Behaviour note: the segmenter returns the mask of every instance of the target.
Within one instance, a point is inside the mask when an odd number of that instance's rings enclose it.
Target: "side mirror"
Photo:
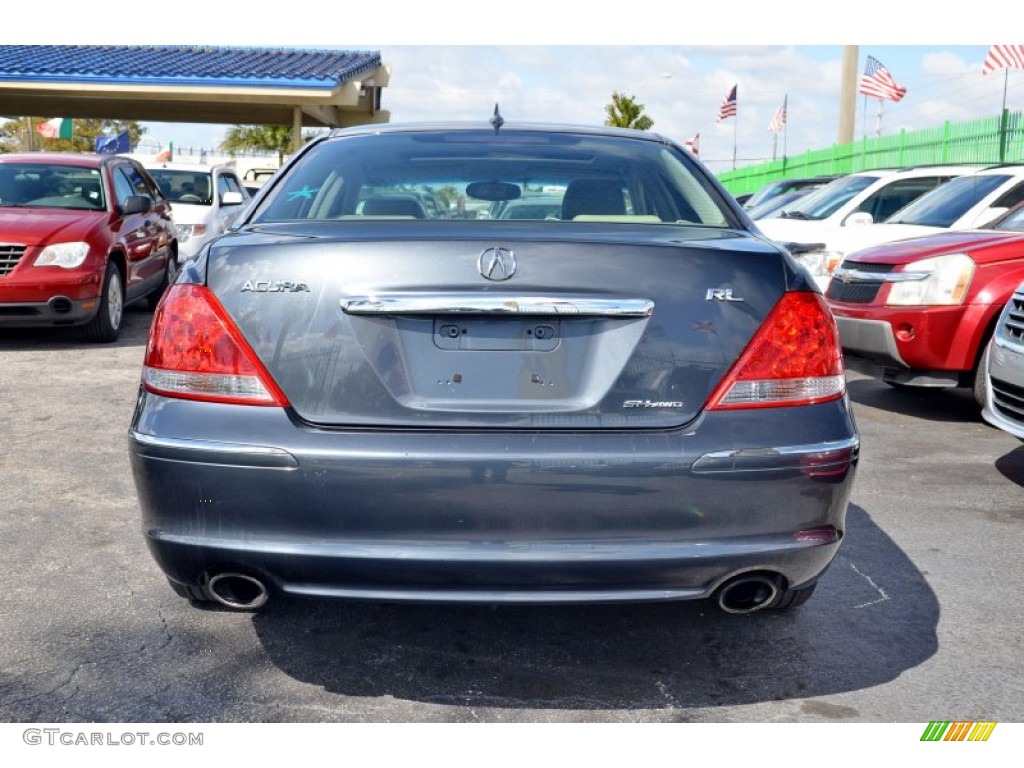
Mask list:
[[[851,226],[870,225],[874,223],[872,215],[866,212],[855,212],[846,217],[843,223],[844,226]]]
[[[120,207],[123,216],[135,214],[144,214],[149,212],[152,208],[152,200],[147,196],[128,196]]]
[[[221,203],[226,206],[231,205],[238,205],[242,204],[244,200],[241,192],[233,191],[227,191],[222,194],[221,199]]]

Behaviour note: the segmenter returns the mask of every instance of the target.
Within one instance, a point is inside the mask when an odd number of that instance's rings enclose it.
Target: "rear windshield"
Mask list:
[[[80,210],[105,210],[106,199],[99,169],[80,167],[59,164],[31,163],[13,163],[0,163],[0,207],[58,208]]]
[[[963,176],[952,180],[917,199],[890,218],[887,223],[896,223],[949,228],[985,197],[1013,177],[1001,174]]]
[[[165,198],[172,202],[196,205],[212,206],[213,201],[212,190],[212,176],[211,172],[173,169],[148,169],[150,174],[158,184]]]
[[[538,131],[466,131],[426,131],[365,136],[334,137],[316,145],[290,167],[250,220],[255,223],[342,219],[356,222],[370,219],[519,222],[531,220],[558,227],[559,223],[598,221],[615,223],[693,225],[727,227],[734,222],[721,197],[684,151],[652,140]]]

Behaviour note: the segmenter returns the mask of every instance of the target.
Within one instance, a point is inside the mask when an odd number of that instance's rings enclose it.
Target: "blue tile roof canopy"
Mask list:
[[[181,85],[193,87],[256,87],[330,89],[371,73],[381,65],[380,52],[364,51],[247,48],[206,46],[36,46],[0,46],[0,81],[121,84],[141,86],[166,85]]]

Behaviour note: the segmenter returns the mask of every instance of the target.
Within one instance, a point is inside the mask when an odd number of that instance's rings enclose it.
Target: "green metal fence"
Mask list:
[[[946,121],[942,127],[915,131],[902,131],[898,134],[862,140],[721,173],[717,177],[733,195],[753,193],[767,183],[778,179],[844,174],[865,170],[935,164],[975,164],[1024,163],[1024,112],[1004,110],[1002,115],[965,122],[954,123]]]

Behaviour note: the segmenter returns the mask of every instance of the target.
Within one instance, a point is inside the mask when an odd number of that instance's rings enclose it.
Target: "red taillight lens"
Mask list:
[[[838,334],[834,320],[821,295],[809,292],[794,292],[784,294],[757,332],[734,366],[713,393],[706,407],[713,410],[811,404],[839,398],[845,391],[845,378]]]
[[[143,371],[143,383],[147,390],[166,396],[207,401],[259,405],[286,406],[287,400],[211,291],[203,285],[179,284],[170,287],[154,315]]]

